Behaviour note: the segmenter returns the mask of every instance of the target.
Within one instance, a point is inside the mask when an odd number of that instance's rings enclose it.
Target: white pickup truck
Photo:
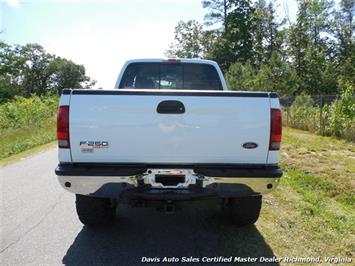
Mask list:
[[[76,208],[80,221],[86,225],[94,225],[106,223],[114,220],[117,203],[129,203],[149,205],[160,204],[167,211],[173,211],[176,204],[181,201],[200,200],[210,198],[220,199],[223,209],[238,226],[253,224],[258,220],[262,202],[262,194],[272,191],[278,184],[282,172],[278,165],[280,153],[281,131],[281,112],[277,94],[270,92],[228,91],[223,75],[217,63],[208,60],[192,59],[144,59],[127,61],[119,75],[114,90],[70,89],[62,91],[57,119],[57,130],[59,150],[59,164],[55,172],[62,187],[76,195]]]

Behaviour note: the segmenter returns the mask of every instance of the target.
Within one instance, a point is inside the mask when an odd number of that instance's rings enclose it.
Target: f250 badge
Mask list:
[[[109,145],[108,141],[80,141],[80,146],[81,152],[86,153],[93,153],[94,151],[94,149],[98,149],[107,148],[109,147]]]

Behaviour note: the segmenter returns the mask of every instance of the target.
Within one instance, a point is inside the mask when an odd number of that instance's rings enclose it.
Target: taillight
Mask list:
[[[70,148],[69,135],[69,106],[60,106],[57,115],[57,132],[58,144],[59,148]]]
[[[282,137],[282,115],[281,110],[277,109],[271,109],[271,120],[270,139],[269,150],[279,150]]]
[[[180,63],[180,59],[178,58],[169,58],[163,61],[166,61],[164,62],[171,63]]]

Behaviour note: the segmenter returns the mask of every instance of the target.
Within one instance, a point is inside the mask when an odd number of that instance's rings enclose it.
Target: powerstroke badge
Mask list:
[[[98,149],[107,148],[109,147],[109,145],[108,141],[80,141],[80,148],[83,153],[93,153],[94,151],[94,149]]]

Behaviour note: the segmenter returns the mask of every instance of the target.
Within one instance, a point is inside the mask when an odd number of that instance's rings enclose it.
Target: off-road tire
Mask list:
[[[256,196],[251,196],[236,198],[229,198],[226,200],[226,204],[224,204],[224,209],[232,222],[238,226],[245,226],[254,224],[258,220],[262,204],[262,195],[254,195]]]
[[[76,194],[76,208],[79,219],[84,225],[93,226],[101,225],[109,223],[113,221],[115,217],[115,207],[113,207],[109,198],[99,198],[82,195]]]

